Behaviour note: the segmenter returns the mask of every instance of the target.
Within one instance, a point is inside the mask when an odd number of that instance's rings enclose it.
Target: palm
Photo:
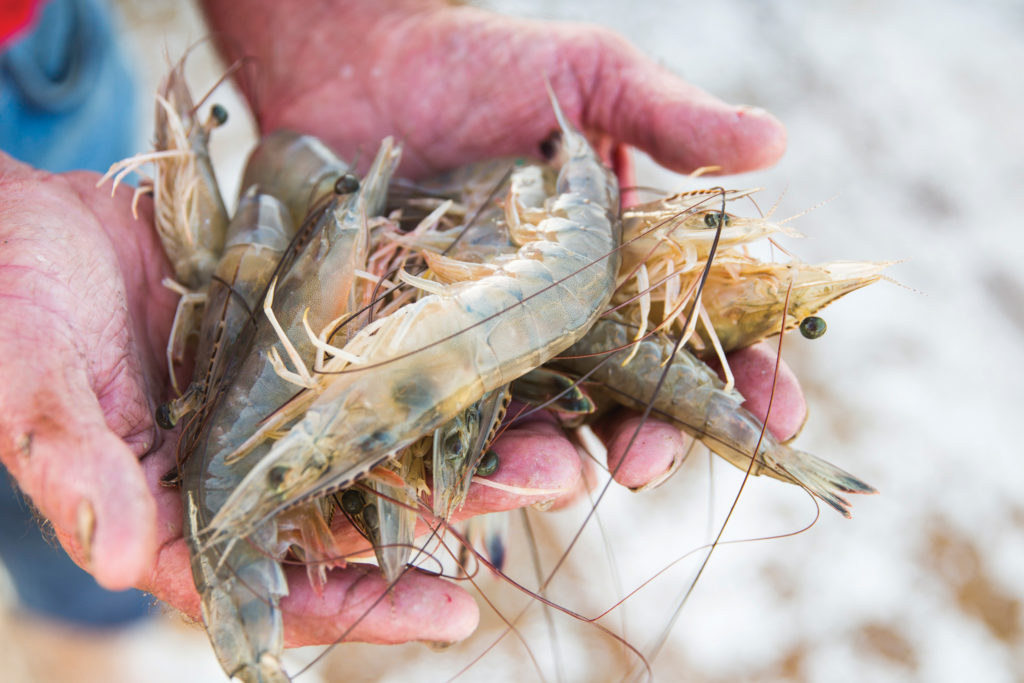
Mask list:
[[[16,441],[5,463],[39,508],[51,519],[62,542],[79,564],[96,567],[99,580],[110,587],[127,587],[152,558],[154,504],[139,458],[167,460],[173,447],[153,426],[151,408],[163,393],[164,378],[157,351],[173,314],[174,296],[158,285],[167,265],[146,221],[133,221],[129,209],[131,190],[121,190],[113,202],[94,187],[96,175],[83,173],[64,176],[38,175],[25,185],[0,224],[13,229],[2,254],[0,295],[5,298],[5,317],[17,323],[5,327],[0,343],[0,362],[7,386],[0,393],[2,431]],[[106,490],[119,492],[112,497],[96,486],[101,478]],[[110,515],[111,524],[94,524]],[[108,561],[113,555],[122,558],[117,564]]]

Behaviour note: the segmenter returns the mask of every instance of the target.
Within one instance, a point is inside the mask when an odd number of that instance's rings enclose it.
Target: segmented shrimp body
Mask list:
[[[803,487],[845,516],[849,517],[849,504],[842,496],[846,493],[874,493],[874,489],[856,477],[813,455],[778,443],[761,421],[742,407],[743,397],[734,391],[727,391],[723,383],[709,367],[680,346],[673,355],[675,340],[658,333],[634,343],[635,328],[613,315],[597,322],[586,337],[566,351],[567,358],[558,361],[559,365],[578,373],[592,373],[587,378],[601,383],[623,405],[643,409],[649,401],[653,406],[653,416],[671,421],[733,465],[754,475],[764,474]],[[621,360],[630,353],[633,344],[638,346],[631,360],[624,365]],[[609,349],[620,349],[607,358]],[[663,389],[656,392],[660,381]]]

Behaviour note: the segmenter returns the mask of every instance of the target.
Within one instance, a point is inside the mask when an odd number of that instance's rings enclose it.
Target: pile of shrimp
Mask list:
[[[143,163],[152,162],[154,177],[139,190],[154,193],[156,227],[176,275],[165,283],[182,294],[166,354],[175,397],[157,411],[162,428],[180,427],[177,468],[164,479],[181,490],[193,571],[207,631],[226,674],[244,681],[284,681],[281,600],[289,591],[282,565],[301,560],[315,590],[323,590],[330,569],[349,562],[335,536],[345,520],[368,540],[383,575],[393,583],[406,571],[423,528],[450,528],[474,483],[500,487],[488,479],[500,465],[490,446],[516,411],[550,408],[568,428],[586,429],[619,405],[671,422],[741,470],[798,485],[848,517],[846,494],[874,492],[866,483],[832,464],[776,440],[734,389],[725,354],[796,327],[812,338],[824,330],[816,311],[842,295],[880,279],[885,263],[780,263],[757,260],[747,246],[788,230],[764,218],[742,218],[731,209],[752,191],[712,189],[673,195],[621,210],[617,179],[550,97],[562,140],[554,162],[494,158],[416,184],[395,177],[402,150],[385,138],[365,175],[311,136],[281,130],[264,137],[247,161],[237,211],[229,217],[206,150],[209,136],[226,115],[215,105],[202,121],[178,63],[158,94],[155,150],[112,167],[115,183]],[[472,519],[459,537],[479,539],[464,550],[499,572],[507,542],[499,515]],[[175,379],[187,354],[195,357],[192,380],[181,388]],[[724,379],[706,363],[718,359]]]

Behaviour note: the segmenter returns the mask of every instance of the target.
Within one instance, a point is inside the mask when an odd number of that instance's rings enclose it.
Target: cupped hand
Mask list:
[[[158,479],[174,466],[175,433],[161,433],[153,424],[153,407],[168,396],[164,352],[176,297],[158,283],[171,272],[152,230],[147,201],[137,222],[129,213],[131,191],[122,187],[113,199],[94,189],[94,174],[47,175],[3,158],[0,180],[0,293],[4,314],[0,340],[0,456],[17,483],[50,521],[68,553],[108,588],[142,587],[196,618],[199,610],[182,535],[178,492],[161,487]],[[537,154],[556,125],[542,84],[547,77],[572,121],[608,140],[636,145],[670,168],[684,171],[711,163],[736,172],[772,163],[782,151],[784,134],[774,118],[753,109],[730,107],[672,76],[613,34],[595,27],[508,19],[472,8],[426,3],[338,3],[338,7],[268,3],[266,10],[239,17],[233,3],[209,2],[208,12],[228,54],[256,56],[259,67],[248,89],[264,130],[287,126],[320,135],[345,156],[369,151],[383,135],[396,134],[406,147],[405,173],[415,176],[500,154]],[[416,639],[451,641],[466,636],[476,624],[476,606],[459,587],[410,572],[388,599],[349,636],[382,643]],[[290,645],[331,642],[387,587],[377,575],[357,568],[333,572],[324,598],[315,597],[299,575],[290,583],[293,592],[283,605]],[[524,489],[570,491],[579,477],[575,450],[554,425],[539,419],[509,431],[498,445],[506,484]],[[481,511],[537,502],[529,497],[496,500],[480,492]],[[665,448],[638,444],[630,458],[641,464]]]

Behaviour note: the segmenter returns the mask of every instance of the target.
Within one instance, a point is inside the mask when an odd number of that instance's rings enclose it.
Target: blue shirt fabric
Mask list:
[[[97,0],[50,0],[43,7],[35,27],[27,35],[11,44],[0,57],[0,148],[12,156],[42,169],[54,172],[82,169],[105,171],[112,163],[135,153],[137,123],[134,85],[118,48],[107,8]]]
[[[134,84],[117,45],[108,7],[97,0],[51,0],[44,5],[35,27],[0,54],[0,149],[32,166],[53,172],[81,169],[104,172],[111,164],[134,153],[137,125]],[[115,626],[133,621],[152,611],[153,598],[137,590],[114,593],[101,588],[90,575],[75,565],[54,540],[45,538],[31,511],[5,471],[0,471],[0,560],[11,577],[21,608],[73,623],[92,626]]]

